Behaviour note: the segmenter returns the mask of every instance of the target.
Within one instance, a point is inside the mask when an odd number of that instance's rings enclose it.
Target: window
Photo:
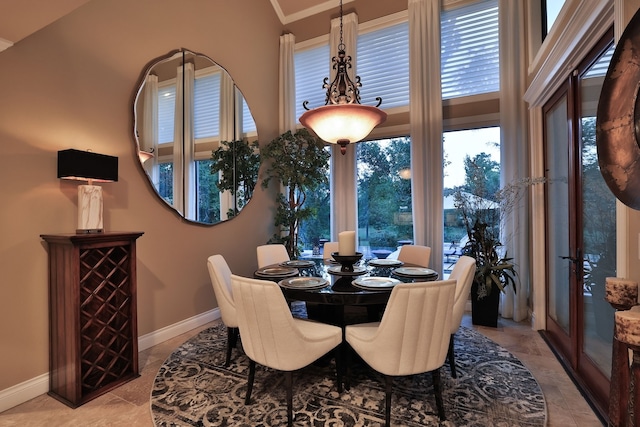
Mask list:
[[[444,162],[444,199],[443,203],[444,217],[444,271],[449,272],[460,254],[460,250],[467,238],[467,233],[463,225],[462,219],[454,204],[454,191],[458,189],[488,199],[493,196],[500,187],[500,128],[495,126],[487,128],[445,132],[443,136]],[[470,167],[470,161],[475,165],[475,169]],[[481,183],[477,182],[478,178],[482,179]]]
[[[498,4],[497,0],[484,0],[466,6],[442,12],[441,23],[441,51],[442,97],[446,99],[483,93],[497,92],[500,88],[499,75],[499,37]]]
[[[411,193],[411,181],[400,177],[399,172],[410,176],[410,137],[405,137],[360,143],[356,145],[358,159],[357,172],[358,227],[359,245],[364,250],[394,251],[402,240],[413,240]],[[480,0],[473,2],[466,1],[464,6],[441,11],[441,63],[443,99],[457,98],[459,103],[466,103],[465,97],[481,94],[490,94],[496,98],[500,89],[498,0]],[[356,74],[362,79],[361,102],[366,105],[375,105],[377,95],[383,98],[382,108],[386,110],[393,108],[406,108],[409,104],[409,19],[399,14],[388,22],[368,22],[360,26],[355,58]],[[296,111],[298,117],[304,112],[302,101],[309,100],[309,109],[325,104],[325,92],[322,88],[323,79],[328,77],[331,64],[329,46],[324,44],[319,47],[297,49],[295,57]],[[466,131],[467,140],[473,141],[477,133],[492,132],[491,160],[499,162],[499,127]],[[455,119],[458,126],[465,126],[474,118],[454,116],[446,119]],[[445,239],[452,240],[456,230],[445,231]],[[461,150],[450,144],[451,156]],[[464,165],[455,174],[461,173],[464,182]],[[466,114],[468,109],[456,109],[462,114]],[[455,171],[447,169],[445,173],[453,175]]]
[[[322,87],[324,79],[329,77],[330,65],[330,49],[328,43],[321,46],[301,51],[295,53],[295,71],[296,103],[295,107],[296,111],[296,119],[306,111],[303,106],[304,101],[308,101],[308,108],[310,109],[325,105],[326,90]]]
[[[408,21],[378,30],[359,35],[357,46],[357,74],[361,79],[363,83],[360,94],[362,104],[371,105],[377,105],[376,97],[381,97],[383,101],[381,108],[386,109],[405,106],[409,106],[409,40]]]
[[[197,205],[196,216],[196,221],[207,223],[215,223],[221,221],[220,210],[220,193],[216,185],[218,177],[211,173],[211,160],[199,160],[195,162],[196,171]]]
[[[172,143],[174,139],[174,122],[176,95],[175,79],[173,83],[167,86],[163,86],[158,89],[158,121],[159,125],[158,140],[159,144]]]
[[[565,0],[541,0],[542,14],[542,37],[544,41],[544,39],[553,25],[558,16],[560,11],[565,3]]]
[[[257,135],[257,129],[251,113],[249,109],[248,105],[245,99],[241,95],[242,101],[242,126],[243,136],[252,135]]]
[[[358,245],[366,258],[386,257],[400,245],[402,241],[413,239],[410,169],[410,138],[406,137],[358,143],[356,147],[357,163],[358,224]]]
[[[185,119],[192,122],[194,151],[184,150],[184,176],[191,177],[183,182],[174,178],[174,172],[177,168],[174,164],[174,148],[176,107],[176,78],[167,80],[158,88],[158,119],[159,151],[157,169],[158,182],[157,186],[160,196],[173,206],[182,206],[188,219],[206,223],[216,223],[227,218],[227,209],[232,207],[224,205],[217,186],[218,176],[211,174],[211,151],[219,146],[221,135],[221,122],[226,119],[222,117],[221,106],[225,104],[222,99],[222,70],[216,66],[197,69],[193,85],[193,103],[192,116]],[[237,110],[242,111],[242,117],[238,116],[242,124],[238,139],[246,137],[251,133],[255,134],[256,126],[245,100],[237,89],[235,101],[242,104]],[[179,197],[181,184],[184,186],[184,203],[180,205]]]
[[[194,115],[193,119],[194,127],[194,136],[196,140],[204,138],[212,138],[219,135],[220,113],[220,94],[221,74],[219,70],[218,72],[209,72],[195,78],[194,87]]]
[[[322,247],[322,241],[327,241],[331,240],[330,227],[330,189],[329,178],[326,184],[321,185],[313,191],[305,191],[306,196],[304,207],[313,210],[313,215],[300,223],[299,230],[299,242],[301,249],[309,252],[313,250],[314,246]],[[330,147],[326,146],[325,150],[329,151]]]

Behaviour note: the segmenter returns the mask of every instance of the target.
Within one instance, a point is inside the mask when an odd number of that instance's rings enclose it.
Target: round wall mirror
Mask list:
[[[141,164],[156,194],[186,220],[207,224],[214,224],[234,217],[249,201],[258,178],[259,156],[255,122],[241,93],[227,72],[207,56],[186,50],[180,49],[152,61],[143,73],[134,100],[134,134]]]

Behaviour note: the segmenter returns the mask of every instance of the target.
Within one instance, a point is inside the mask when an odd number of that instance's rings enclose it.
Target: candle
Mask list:
[[[338,241],[339,247],[338,249],[339,255],[355,255],[356,242],[355,235],[355,231],[345,231],[339,233],[339,237]]]

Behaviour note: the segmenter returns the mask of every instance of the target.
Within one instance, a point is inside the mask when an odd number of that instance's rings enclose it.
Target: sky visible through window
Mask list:
[[[547,29],[550,30],[556,19],[561,9],[565,2],[565,0],[546,0],[547,14],[546,18],[547,22]]]
[[[476,129],[444,132],[443,137],[443,148],[446,161],[451,163],[445,165],[444,172],[444,188],[452,188],[464,184],[465,179],[464,160],[467,155],[472,158],[476,155],[483,152],[488,153],[494,161],[500,162],[500,128],[498,127]]]

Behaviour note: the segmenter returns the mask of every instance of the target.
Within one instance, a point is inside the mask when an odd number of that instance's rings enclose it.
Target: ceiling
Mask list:
[[[6,49],[24,38],[68,14],[91,0],[0,0],[0,42],[0,51]],[[321,12],[339,6],[339,0],[270,0],[275,12],[283,25]],[[354,0],[343,0],[347,3]]]

